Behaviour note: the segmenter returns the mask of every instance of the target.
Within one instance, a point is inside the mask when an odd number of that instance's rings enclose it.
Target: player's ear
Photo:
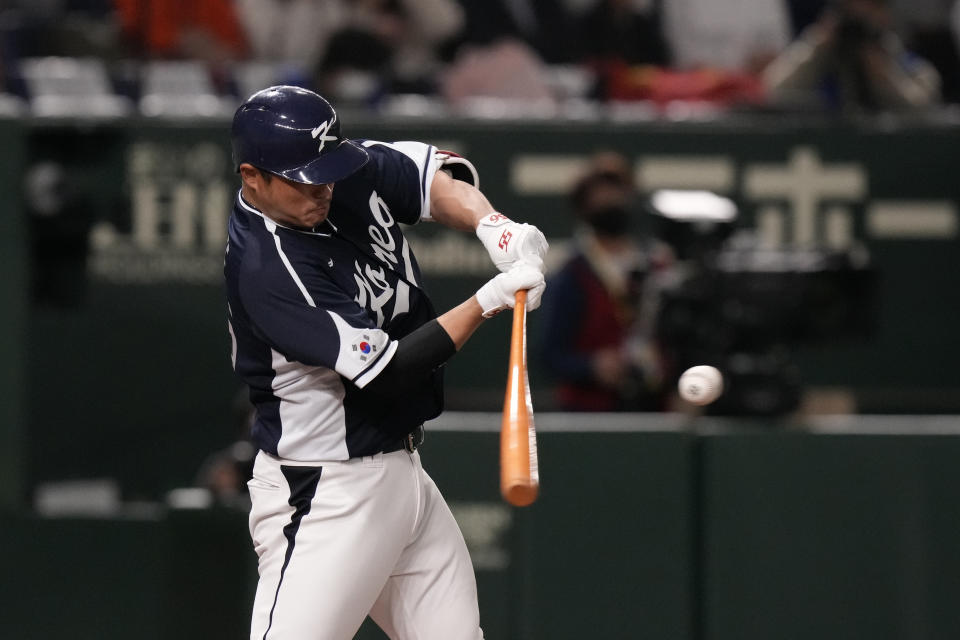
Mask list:
[[[239,172],[244,185],[255,190],[259,185],[259,181],[261,177],[261,171],[249,163],[242,163],[239,167]]]

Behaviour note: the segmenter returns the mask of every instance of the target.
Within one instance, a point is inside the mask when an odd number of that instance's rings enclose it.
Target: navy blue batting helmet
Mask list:
[[[246,163],[296,182],[311,184],[328,184],[343,179],[361,168],[369,159],[366,150],[353,142],[342,138],[336,111],[323,97],[311,91],[293,86],[273,86],[253,94],[237,110],[234,116],[231,131],[234,166],[239,171],[239,164]]]

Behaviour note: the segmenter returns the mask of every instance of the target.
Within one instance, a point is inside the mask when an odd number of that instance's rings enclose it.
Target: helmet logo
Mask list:
[[[331,135],[327,135],[329,131],[336,121],[336,115],[335,113],[331,119],[322,123],[317,127],[311,131],[312,137],[319,140],[319,147],[318,151],[322,154],[326,141],[336,141],[338,136]]]

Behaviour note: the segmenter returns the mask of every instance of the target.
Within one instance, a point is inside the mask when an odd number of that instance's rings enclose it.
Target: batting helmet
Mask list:
[[[369,159],[366,150],[353,142],[342,138],[336,111],[323,97],[309,90],[292,86],[273,86],[253,94],[236,110],[231,129],[233,160],[237,171],[241,163],[246,163],[296,182],[311,184],[329,184],[345,178],[361,168]]]

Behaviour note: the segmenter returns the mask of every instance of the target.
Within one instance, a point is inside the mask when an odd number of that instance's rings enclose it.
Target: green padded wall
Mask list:
[[[810,640],[832,638],[851,640],[954,639],[960,626],[960,537],[960,437],[956,437],[960,419],[952,418],[954,432],[949,435],[908,435],[918,425],[906,417],[900,419],[900,435],[818,435],[778,432],[726,434],[703,438],[703,588],[704,640],[742,640],[747,639]]]
[[[20,206],[20,187],[24,141],[23,128],[17,121],[0,119],[0,193],[4,193],[4,205],[0,214],[0,321],[0,387],[3,391],[3,399],[0,403],[0,508],[15,508],[21,504],[26,486],[23,478],[26,407],[25,362],[27,354],[26,325],[27,320],[28,252],[25,225]]]

